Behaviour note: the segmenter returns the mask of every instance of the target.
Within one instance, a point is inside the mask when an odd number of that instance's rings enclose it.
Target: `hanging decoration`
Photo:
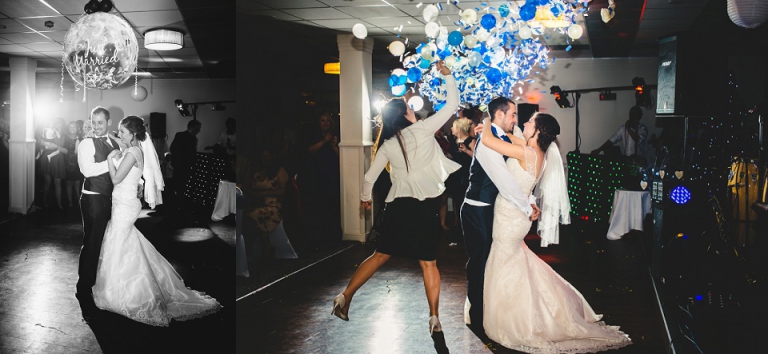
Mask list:
[[[146,89],[142,86],[138,86],[133,90],[131,92],[131,98],[135,101],[141,102],[141,101],[145,100],[148,94]]]
[[[759,26],[768,20],[768,2],[761,0],[727,0],[727,13],[733,23],[741,27],[748,28],[754,28]]]
[[[130,78],[137,67],[138,51],[138,43],[133,30],[126,21],[117,16],[103,12],[95,12],[81,16],[76,23],[72,24],[65,37],[63,56],[63,65],[76,83],[77,91],[81,87],[89,89],[111,89],[122,84]],[[99,5],[104,6],[104,1]]]
[[[436,110],[445,104],[446,94],[443,80],[432,65],[435,61],[443,60],[457,80],[461,104],[478,106],[482,109],[495,97],[502,96],[513,98],[515,93],[514,88],[526,82],[534,82],[529,76],[535,67],[544,70],[556,60],[550,57],[550,50],[544,41],[547,36],[546,31],[554,31],[565,35],[568,43],[581,37],[584,28],[574,22],[576,15],[586,12],[589,0],[528,0],[521,5],[507,0],[496,8],[483,2],[480,7],[461,9],[458,18],[447,17],[456,21],[449,27],[444,25],[446,17],[438,18],[439,12],[444,10],[442,4],[425,6],[423,16],[427,24],[425,28],[425,41],[418,44],[415,50],[408,50],[409,55],[402,57],[407,48],[398,40],[389,45],[389,50],[396,56],[400,56],[403,67],[407,73],[393,73],[388,82],[394,96],[404,95],[404,84],[417,80],[416,84],[421,95],[431,101]],[[462,5],[459,1],[448,1],[457,8]]]

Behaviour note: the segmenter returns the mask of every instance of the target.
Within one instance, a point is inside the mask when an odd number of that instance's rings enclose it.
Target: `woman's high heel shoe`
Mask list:
[[[431,335],[435,332],[440,332],[442,331],[442,327],[440,322],[437,316],[433,315],[434,316],[430,316],[429,320],[430,334]]]
[[[332,315],[334,315],[345,321],[349,321],[348,314],[344,312],[343,311],[343,307],[345,306],[346,300],[344,294],[340,294],[334,298],[333,305]]]

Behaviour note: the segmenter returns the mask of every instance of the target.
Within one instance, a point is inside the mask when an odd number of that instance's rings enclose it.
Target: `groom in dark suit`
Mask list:
[[[479,135],[470,169],[469,186],[466,192],[465,199],[461,207],[461,220],[468,260],[466,267],[468,284],[467,299],[465,306],[465,321],[476,334],[485,337],[483,325],[483,294],[485,265],[491,249],[494,205],[497,195],[501,193],[504,198],[534,219],[538,216],[538,209],[532,201],[526,199],[519,185],[505,166],[506,157],[484,146]],[[515,103],[504,97],[499,97],[489,103],[488,110],[493,125],[492,130],[494,135],[508,142],[507,132],[514,133],[522,139],[522,134],[517,126],[517,109]]]
[[[111,216],[111,196],[113,188],[113,184],[109,174],[106,158],[112,150],[119,149],[118,141],[108,136],[107,131],[110,124],[110,114],[107,109],[99,106],[93,109],[91,113],[91,121],[93,129],[94,137],[84,139],[78,146],[78,163],[81,173],[86,177],[84,183],[80,202],[84,233],[83,244],[80,255],[78,273],[79,277],[76,288],[76,297],[91,304],[92,300],[91,288],[95,283],[99,258],[102,242],[107,224]]]

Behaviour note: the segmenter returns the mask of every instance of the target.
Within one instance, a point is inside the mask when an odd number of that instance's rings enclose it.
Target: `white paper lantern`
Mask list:
[[[727,12],[732,22],[741,27],[750,28],[758,27],[768,19],[768,1],[762,0],[727,0]]]

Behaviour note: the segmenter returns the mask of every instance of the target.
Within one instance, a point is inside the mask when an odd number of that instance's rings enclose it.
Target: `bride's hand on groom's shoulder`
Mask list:
[[[475,133],[477,134],[481,134],[483,130],[484,124],[480,123],[482,124],[478,124],[475,128]]]
[[[113,150],[109,153],[108,158],[111,159],[112,159],[116,157],[119,157],[120,151],[121,150]]]

